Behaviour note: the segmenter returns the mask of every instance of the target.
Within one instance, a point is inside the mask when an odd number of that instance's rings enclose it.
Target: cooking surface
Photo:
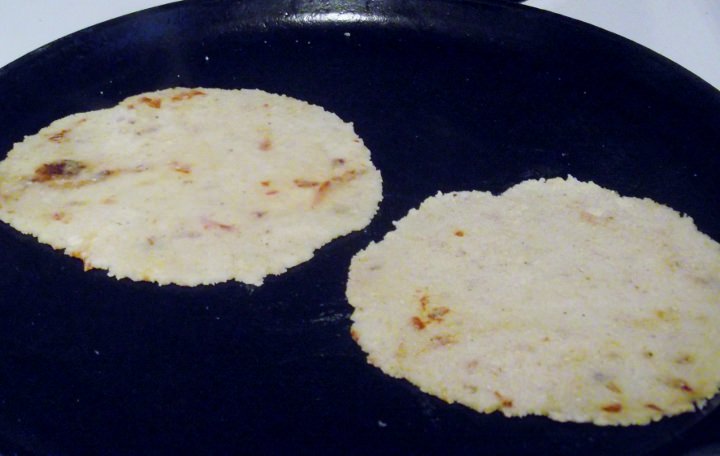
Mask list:
[[[720,240],[720,218],[719,93],[709,85],[664,58],[601,31],[540,11],[488,2],[352,2],[352,8],[333,12],[332,2],[296,2],[288,15],[286,1],[179,3],[110,22],[59,41],[0,70],[0,150],[8,150],[13,142],[68,113],[110,106],[129,94],[171,86],[253,87],[289,95],[323,106],[355,124],[383,175],[385,200],[369,228],[335,241],[318,252],[315,258],[256,289],[233,283],[213,287],[183,288],[111,280],[101,271],[82,272],[81,264],[0,224],[0,392],[0,443],[12,451],[43,453],[183,451],[272,453],[276,451],[410,454],[475,452],[589,454],[683,448],[708,442],[720,427],[717,412],[702,422],[705,411],[669,419],[646,427],[613,428],[557,423],[541,417],[507,419],[498,414],[484,415],[429,397],[407,383],[387,377],[369,365],[348,334],[350,308],[343,295],[351,255],[392,228],[390,224],[436,191],[478,189],[499,192],[527,178],[573,175],[632,196],[647,196],[694,217],[700,230]],[[680,435],[689,443],[673,442]]]
[[[720,52],[720,4],[715,0],[694,0],[690,2],[679,2],[675,0],[591,0],[525,0],[523,4],[577,19],[621,35],[653,50],[685,67],[716,87],[720,89],[720,59],[715,58]],[[0,3],[0,34],[13,38],[0,40],[0,67],[29,52],[54,40],[88,26],[129,13],[171,2],[167,0],[126,0],[119,2],[112,0],[35,0],[31,2]]]

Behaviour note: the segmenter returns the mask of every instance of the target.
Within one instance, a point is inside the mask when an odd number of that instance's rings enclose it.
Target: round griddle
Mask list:
[[[112,106],[128,95],[177,85],[263,89],[319,104],[355,125],[384,177],[384,201],[368,229],[340,238],[318,251],[316,257],[257,288],[234,283],[192,288],[118,281],[97,270],[83,272],[81,263],[0,224],[0,451],[40,454],[240,453],[251,454],[582,454],[668,452],[710,442],[720,429],[716,398],[704,409],[646,426],[608,427],[555,422],[543,417],[506,418],[498,413],[480,414],[426,395],[407,382],[389,377],[369,365],[349,334],[351,308],[343,295],[351,256],[392,229],[392,223],[436,191],[479,189],[498,193],[525,179],[571,175],[632,196],[649,197],[692,216],[700,230],[720,240],[720,93],[695,76],[657,54],[608,32],[549,13],[501,1],[399,0],[250,0],[176,3],[130,15],[80,31],[29,54],[0,70],[0,158],[18,141],[63,115]]]

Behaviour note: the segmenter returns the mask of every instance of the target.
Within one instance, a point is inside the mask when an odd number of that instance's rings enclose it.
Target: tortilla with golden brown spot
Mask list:
[[[600,425],[644,424],[698,408],[719,391],[720,374],[720,245],[697,230],[691,219],[650,200],[622,197],[614,192],[570,178],[522,182],[499,196],[481,192],[458,192],[433,196],[396,223],[396,230],[358,254],[352,259],[346,294],[354,309],[351,335],[368,355],[368,361],[392,376],[408,379],[422,390],[450,402],[459,402],[481,412],[500,411],[507,416],[544,415],[559,421],[591,422]]]
[[[314,251],[335,238],[365,227],[375,214],[382,196],[381,176],[371,161],[370,153],[351,126],[337,116],[309,103],[257,90],[227,90],[203,88],[175,88],[133,96],[108,109],[72,115],[56,121],[14,146],[0,166],[0,218],[19,230],[83,260],[86,268],[105,268],[112,277],[185,285],[212,284],[232,279],[259,286],[266,276],[278,274],[311,258]]]

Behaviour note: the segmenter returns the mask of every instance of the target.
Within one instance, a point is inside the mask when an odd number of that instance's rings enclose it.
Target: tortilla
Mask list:
[[[457,192],[433,196],[396,223],[396,229],[352,258],[346,294],[354,309],[351,334],[366,353],[368,361],[393,377],[405,378],[424,391],[448,402],[458,402],[480,412],[500,411],[507,416],[544,415],[559,421],[590,422],[600,425],[644,424],[700,407],[719,390],[720,369],[720,245],[697,230],[691,218],[650,200],[624,197],[591,183],[559,179],[525,181],[498,196],[483,192]]]
[[[35,236],[41,241],[82,260],[86,269],[101,268],[113,277],[190,286],[235,280],[260,286],[266,276],[279,274],[311,258],[315,250],[339,236],[364,228],[375,214],[382,196],[382,178],[371,162],[370,153],[349,123],[317,106],[285,96],[254,90],[227,90],[204,88],[175,88],[132,96],[112,108],[71,115],[56,121],[14,146],[0,166],[0,218],[21,232]]]

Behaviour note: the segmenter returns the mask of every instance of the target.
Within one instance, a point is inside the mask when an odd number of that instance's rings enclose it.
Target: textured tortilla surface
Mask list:
[[[396,223],[396,229],[352,258],[346,295],[354,309],[352,335],[368,356],[368,361],[393,377],[405,378],[423,390],[448,402],[459,402],[480,412],[500,411],[507,416],[544,415],[559,421],[590,422],[600,425],[644,424],[701,407],[717,392],[720,384],[720,245],[697,230],[691,219],[651,200],[625,197],[591,183],[558,179],[526,181],[497,196],[481,192],[458,192],[433,196]]]
[[[351,126],[323,108],[292,98],[256,90],[228,90],[205,88],[176,88],[131,96],[113,108],[71,115],[58,120],[14,146],[0,166],[0,218],[18,230],[84,261],[85,268],[106,269],[111,277],[184,285],[212,284],[232,280],[260,286],[267,275],[276,275],[311,258],[315,250],[337,237],[365,227],[374,216],[382,196],[381,177],[371,161],[370,153]]]

